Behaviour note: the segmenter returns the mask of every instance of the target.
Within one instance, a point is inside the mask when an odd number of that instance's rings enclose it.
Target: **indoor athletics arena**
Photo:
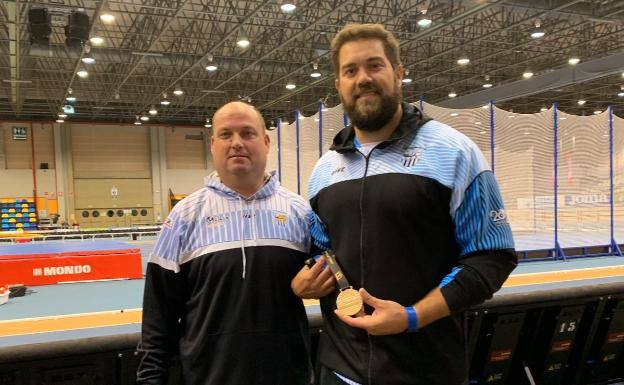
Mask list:
[[[624,3],[619,0],[333,0],[10,0],[0,2],[0,385],[133,384],[136,376],[146,264],[162,225],[174,205],[203,185],[203,178],[213,172],[210,144],[213,114],[224,102],[242,100],[256,106],[265,118],[271,143],[267,169],[274,170],[282,185],[306,198],[309,177],[317,159],[330,149],[334,136],[349,122],[336,89],[330,50],[331,39],[347,23],[381,23],[399,39],[403,67],[402,96],[430,117],[456,129],[478,144],[498,180],[517,253],[520,263],[493,298],[468,310],[464,317],[470,384],[610,384],[624,382],[624,29]],[[310,356],[318,371],[317,341],[325,331],[318,301],[305,301],[312,340]],[[184,384],[178,360],[171,368],[170,384]]]

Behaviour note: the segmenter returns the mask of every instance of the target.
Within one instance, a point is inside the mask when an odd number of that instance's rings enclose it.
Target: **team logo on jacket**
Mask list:
[[[288,217],[286,213],[281,212],[277,212],[274,216],[275,221],[279,224],[284,225],[287,223],[288,219]]]
[[[407,167],[411,167],[418,163],[422,156],[424,149],[422,148],[416,147],[412,147],[414,148],[409,148],[404,151],[402,158],[402,164]]]
[[[229,220],[229,216],[225,214],[218,214],[214,215],[208,216],[205,219],[206,224],[211,227],[215,227],[221,225],[224,221]]]
[[[496,210],[491,210],[489,216],[490,214],[490,217],[493,222],[497,227],[502,226],[507,224],[507,216],[505,210],[501,208],[502,209]]]

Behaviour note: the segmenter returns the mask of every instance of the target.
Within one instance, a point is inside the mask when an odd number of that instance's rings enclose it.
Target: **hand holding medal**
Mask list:
[[[331,251],[326,251],[323,255],[335,278],[340,290],[336,302],[337,312],[345,316],[354,316],[363,308],[363,302],[359,292],[350,285],[337,262],[334,255]]]

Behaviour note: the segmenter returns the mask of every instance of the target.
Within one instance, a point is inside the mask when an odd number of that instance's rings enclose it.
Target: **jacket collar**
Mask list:
[[[252,195],[250,197],[246,197],[235,191],[222,183],[217,173],[214,172],[204,178],[204,186],[209,189],[233,199],[237,199],[241,198],[244,200],[262,199],[272,195],[277,191],[280,185],[275,171],[270,172],[265,174],[265,183]]]
[[[422,125],[431,119],[414,106],[406,102],[401,102],[403,113],[399,124],[389,138],[383,142],[379,144],[378,148],[383,148],[396,141],[401,139],[411,132],[419,130]],[[333,143],[330,149],[342,153],[355,151],[356,147],[354,143],[355,133],[352,123],[339,132],[334,138]]]

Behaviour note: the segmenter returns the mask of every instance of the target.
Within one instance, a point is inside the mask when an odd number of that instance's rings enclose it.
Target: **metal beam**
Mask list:
[[[624,63],[624,53],[619,53],[579,64],[574,67],[567,67],[540,75],[527,80],[521,80],[488,89],[441,102],[438,106],[449,108],[472,108],[484,105],[493,100],[498,103],[543,92],[549,90],[561,88],[572,84],[584,82],[620,73],[622,72],[622,63]]]

